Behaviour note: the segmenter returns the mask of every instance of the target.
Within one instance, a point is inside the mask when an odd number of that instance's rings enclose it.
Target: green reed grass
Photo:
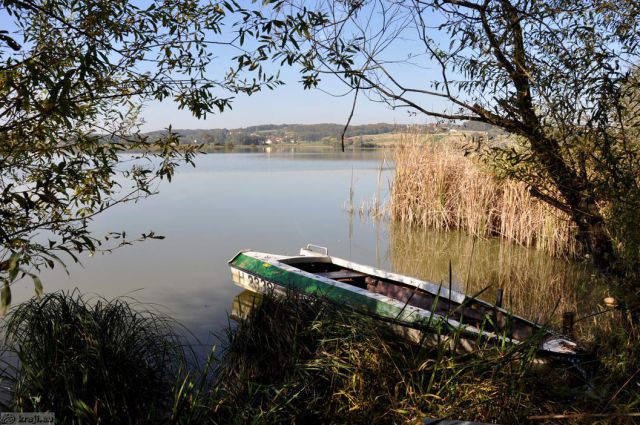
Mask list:
[[[638,411],[640,376],[634,375],[639,365],[640,340],[624,336],[639,336],[638,331],[622,312],[611,312],[597,316],[603,327],[594,329],[593,346],[599,354],[601,365],[590,383],[561,367],[546,369],[541,374],[533,360],[538,341],[534,339],[520,346],[480,345],[476,352],[460,354],[446,339],[437,344],[414,344],[402,339],[389,327],[367,317],[317,301],[311,302],[291,294],[283,299],[264,298],[254,313],[236,329],[228,334],[228,348],[222,356],[212,397],[216,402],[216,423],[354,423],[358,424],[417,423],[424,417],[449,418],[507,424],[536,423],[558,423],[551,421],[528,421],[529,417],[553,414],[598,413],[605,416],[594,423],[631,424],[635,417],[609,416],[610,413],[632,413]],[[585,423],[582,419],[562,423]]]
[[[597,317],[604,325],[594,340],[602,365],[589,387],[562,368],[551,369],[542,374],[532,372],[536,340],[517,346],[481,345],[475,353],[458,353],[448,339],[436,344],[414,344],[401,338],[388,326],[365,316],[316,300],[310,300],[291,294],[283,298],[265,297],[239,325],[230,327],[222,337],[223,352],[211,354],[207,363],[198,369],[190,366],[174,322],[156,313],[139,312],[124,300],[88,302],[78,294],[57,293],[15,308],[4,325],[9,345],[21,359],[16,369],[5,370],[4,378],[12,377],[15,390],[11,410],[55,410],[58,423],[149,424],[295,424],[318,423],[363,424],[420,423],[423,417],[462,419],[507,424],[558,422],[529,421],[527,417],[553,414],[598,413],[606,416],[593,423],[632,424],[634,417],[608,417],[609,412],[634,413],[640,405],[638,370],[640,366],[640,333],[622,312],[611,312]]]
[[[259,309],[230,336],[230,344],[222,359],[217,397],[220,401],[221,423],[246,423],[250,418],[257,423],[410,423],[426,416],[515,423],[532,413],[542,411],[535,405],[537,382],[527,373],[533,357],[532,346],[510,347],[483,346],[475,354],[458,354],[445,339],[438,345],[414,344],[402,339],[391,329],[370,318],[319,302],[303,302],[294,296],[279,300],[265,298]]]
[[[176,333],[176,323],[164,316],[148,311],[139,311],[125,300],[86,299],[77,292],[59,292],[46,295],[40,300],[35,299],[14,308],[4,320],[4,349],[15,356],[18,364],[6,365],[3,375],[3,383],[12,386],[12,401],[6,409],[17,411],[54,411],[59,423],[140,423],[153,423],[170,408],[177,373],[187,359],[182,339]]]

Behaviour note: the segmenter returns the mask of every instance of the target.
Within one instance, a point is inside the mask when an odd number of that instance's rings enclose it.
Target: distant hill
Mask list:
[[[246,145],[296,143],[310,143],[314,142],[337,143],[344,128],[343,124],[322,123],[320,124],[268,124],[235,129],[176,129],[172,130],[180,136],[181,143],[194,143],[214,145]],[[424,133],[439,133],[450,129],[491,132],[495,129],[482,123],[464,123],[460,125],[402,125],[383,123],[356,125],[350,126],[345,136],[347,138],[416,131]],[[156,131],[145,133],[152,139],[160,136],[165,131]]]

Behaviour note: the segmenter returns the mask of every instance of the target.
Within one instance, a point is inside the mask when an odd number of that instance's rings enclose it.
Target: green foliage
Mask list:
[[[56,413],[56,420],[62,423],[154,423],[169,412],[172,404],[174,384],[186,360],[184,342],[175,332],[176,324],[165,317],[148,311],[137,311],[124,300],[107,301],[102,299],[86,300],[78,292],[68,293],[53,293],[20,305],[10,312],[3,327],[5,358],[9,352],[16,356],[19,365],[5,367],[2,380],[13,388],[12,403],[4,409],[16,411],[52,411]]]
[[[198,117],[225,110],[236,93],[250,94],[265,87],[272,88],[281,83],[273,76],[267,75],[258,64],[250,69],[232,69],[221,75],[213,75],[214,55],[212,46],[239,47],[232,34],[222,36],[222,29],[233,18],[218,4],[176,0],[147,2],[143,5],[131,0],[102,1],[42,0],[24,2],[8,0],[1,3],[8,30],[0,32],[0,279],[7,291],[16,279],[34,274],[42,267],[63,266],[70,259],[78,261],[77,253],[107,250],[131,242],[123,232],[104,239],[95,237],[88,229],[89,222],[98,214],[120,203],[131,201],[154,194],[159,180],[170,179],[179,163],[192,163],[198,146],[178,147],[177,137],[170,129],[152,140],[139,134],[139,112],[145,102],[169,99]],[[35,281],[36,293],[41,292],[41,284]],[[139,238],[156,237],[152,232]],[[3,295],[3,307],[9,298]]]

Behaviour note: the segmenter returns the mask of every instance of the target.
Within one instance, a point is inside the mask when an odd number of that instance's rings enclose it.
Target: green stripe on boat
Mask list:
[[[288,289],[309,295],[319,296],[342,305],[349,306],[362,311],[392,320],[396,320],[417,326],[426,326],[428,320],[406,309],[377,300],[375,298],[322,281],[322,280],[287,270],[241,253],[231,260],[230,265],[234,267]],[[435,325],[435,319],[430,326]]]

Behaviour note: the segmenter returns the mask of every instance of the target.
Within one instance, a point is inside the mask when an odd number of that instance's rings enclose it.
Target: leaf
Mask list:
[[[11,303],[11,290],[8,283],[5,279],[4,282],[3,287],[0,293],[0,317],[4,316],[7,310]]]
[[[8,268],[7,270],[8,274],[9,282],[13,282],[17,276],[19,271],[20,271],[19,266],[20,254],[16,252],[15,252],[11,254],[8,264]]]
[[[43,286],[41,280],[38,276],[32,274],[31,276],[33,280],[36,297],[39,301],[41,299],[43,292]]]

